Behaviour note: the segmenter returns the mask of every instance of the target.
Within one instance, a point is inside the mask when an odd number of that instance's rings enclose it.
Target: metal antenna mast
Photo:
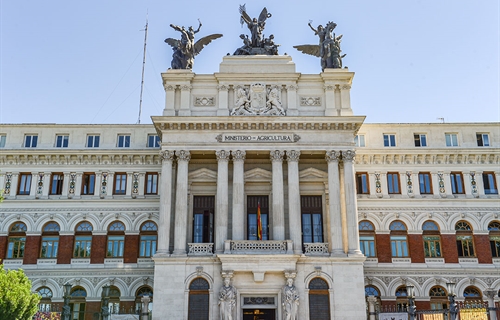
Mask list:
[[[147,42],[148,26],[148,19],[146,19],[145,32],[144,46],[143,59],[142,69],[141,88],[140,95],[139,112],[138,117],[137,124],[140,124],[142,107],[142,100],[144,85],[144,76],[146,57],[146,46]]]

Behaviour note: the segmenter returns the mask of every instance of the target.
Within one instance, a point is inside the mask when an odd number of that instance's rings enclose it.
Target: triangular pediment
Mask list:
[[[265,181],[267,182],[272,180],[272,172],[265,170],[261,168],[255,168],[245,172],[245,182],[254,181],[252,182]]]
[[[216,182],[217,180],[217,174],[216,172],[206,168],[203,168],[199,169],[189,173],[189,180],[192,182],[196,181],[197,182]]]
[[[308,181],[325,181],[328,179],[328,175],[326,172],[310,167],[299,172],[299,178],[301,182]]]

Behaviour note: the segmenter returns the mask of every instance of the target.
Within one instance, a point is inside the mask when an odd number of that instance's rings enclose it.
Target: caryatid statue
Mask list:
[[[186,31],[184,26],[181,27],[171,24],[170,25],[173,29],[181,33],[181,40],[170,38],[165,39],[165,42],[173,47],[173,52],[171,65],[172,69],[192,69],[194,64],[194,57],[200,53],[202,49],[212,41],[223,36],[222,34],[213,34],[202,38],[195,42],[194,40],[195,34],[200,31],[202,25],[200,21],[199,26],[195,31],[191,25]]]
[[[282,289],[282,297],[283,319],[286,320],[297,320],[298,316],[299,296],[296,288],[294,284],[294,279],[295,273],[285,273],[286,277],[286,285]]]
[[[219,300],[218,304],[220,308],[220,320],[234,320],[234,312],[236,305],[236,299],[237,293],[235,287],[231,285],[231,280],[232,274],[223,274],[224,280],[224,284],[221,289],[219,293]]]

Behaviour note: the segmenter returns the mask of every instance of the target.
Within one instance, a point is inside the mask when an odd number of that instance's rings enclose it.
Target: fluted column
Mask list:
[[[342,152],[342,157],[344,164],[344,181],[345,195],[348,241],[348,254],[353,255],[361,255],[362,253],[359,248],[359,233],[358,228],[357,207],[355,183],[355,175],[353,162],[355,157],[355,150],[347,150]]]
[[[172,167],[174,151],[164,150],[159,153],[162,161],[162,168],[160,182],[160,197],[159,220],[157,254],[164,255],[169,254],[170,227],[171,215],[171,211],[172,187],[171,183],[172,179]]]
[[[332,150],[326,152],[326,160],[328,164],[328,178],[329,200],[329,219],[330,223],[329,228],[329,235],[330,251],[331,255],[344,255],[343,245],[342,228],[341,203],[340,196],[340,181],[339,168],[340,152],[338,151]]]
[[[280,150],[274,150],[270,152],[270,156],[272,163],[272,197],[273,201],[272,206],[273,210],[272,214],[273,228],[273,240],[285,240],[284,212],[283,177],[283,171],[282,166],[284,151]]]
[[[233,198],[232,211],[233,209],[232,218],[232,240],[244,240],[245,231],[244,228],[244,223],[245,209],[244,205],[245,201],[244,196],[244,163],[246,152],[241,150],[236,150],[231,152],[232,156],[233,164]]]
[[[296,150],[289,150],[286,152],[288,165],[288,188],[289,210],[289,226],[290,238],[293,242],[293,249],[295,254],[302,254],[302,247],[301,224],[299,223],[301,220],[301,204],[300,199],[299,176],[299,170],[298,163],[300,155],[300,151]]]
[[[187,229],[188,203],[187,199],[188,189],[188,164],[190,160],[190,152],[186,150],[175,151],[177,158],[177,174],[176,193],[175,216],[175,222],[174,255],[186,255],[186,240]]]
[[[217,203],[215,217],[215,249],[217,253],[222,253],[224,250],[224,241],[227,240],[228,222],[228,164],[230,152],[223,150],[218,150],[216,153],[218,163],[217,180]]]

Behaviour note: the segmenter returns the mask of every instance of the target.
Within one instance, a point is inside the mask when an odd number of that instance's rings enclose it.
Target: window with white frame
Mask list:
[[[445,133],[446,146],[449,147],[454,147],[458,146],[458,135],[455,133]]]
[[[122,148],[129,148],[130,146],[130,135],[126,135],[120,134],[117,139],[117,147]]]
[[[489,134],[487,133],[478,133],[476,134],[477,142],[477,146],[482,147],[489,147],[490,145],[489,138]]]
[[[119,221],[114,221],[116,222],[111,223],[108,229],[107,250],[106,257],[119,258],[123,257],[124,249],[124,238],[125,227],[123,223]]]
[[[158,135],[148,135],[148,139],[147,146],[149,148],[159,148],[160,146],[161,141]]]
[[[396,145],[396,135],[394,134],[383,134],[384,143],[384,147],[395,147]]]
[[[29,134],[31,135],[25,135],[24,143],[24,147],[27,148],[33,148],[37,147],[38,136],[37,135],[33,135]]]
[[[87,147],[90,148],[98,148],[100,143],[100,136],[98,135],[88,135],[87,138]]]
[[[6,135],[0,135],[0,148],[4,148],[6,143]]]
[[[409,253],[407,235],[407,227],[403,222],[399,221],[393,221],[390,225],[389,229],[391,230],[390,239],[391,243],[391,247],[392,257],[398,258],[409,257]]]
[[[358,226],[359,230],[359,236],[360,248],[363,254],[367,257],[376,257],[375,234],[375,228],[373,224],[368,221],[364,220],[359,222]]]
[[[426,138],[426,134],[414,134],[414,143],[415,147],[426,147],[427,145]]]
[[[355,143],[356,147],[365,147],[365,135],[363,134],[359,134],[355,136]]]
[[[69,135],[56,135],[56,142],[55,146],[58,148],[67,148],[68,146],[69,139]]]

